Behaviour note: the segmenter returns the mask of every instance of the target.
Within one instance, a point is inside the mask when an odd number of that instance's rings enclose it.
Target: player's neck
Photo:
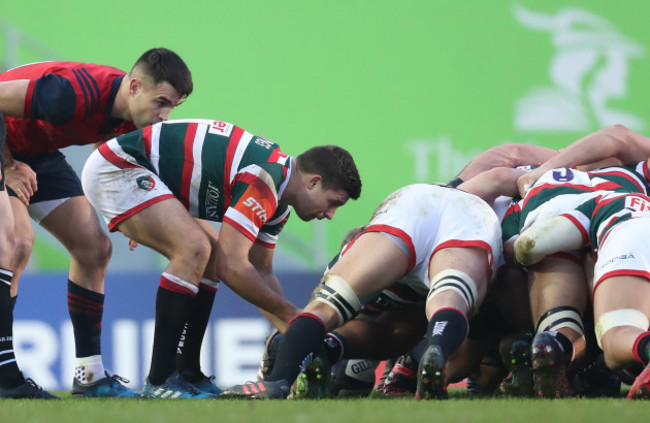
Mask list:
[[[111,117],[125,121],[129,121],[132,120],[130,115],[128,106],[129,88],[129,76],[128,74],[124,76],[121,82],[112,108]]]
[[[278,201],[287,204],[292,205],[296,198],[296,194],[300,188],[301,182],[301,173],[298,169],[296,158],[292,156],[291,161],[291,171],[287,185],[284,191]]]

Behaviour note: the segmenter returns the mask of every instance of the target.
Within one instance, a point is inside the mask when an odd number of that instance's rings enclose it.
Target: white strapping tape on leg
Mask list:
[[[537,333],[548,331],[557,331],[561,328],[570,328],[584,337],[584,330],[582,326],[582,319],[579,313],[575,310],[563,310],[552,313],[539,322],[537,326]]]
[[[638,327],[644,331],[647,331],[650,323],[646,315],[641,311],[634,309],[619,309],[603,313],[595,324],[595,334],[598,345],[602,350],[601,340],[604,334],[609,330],[615,327],[626,326]]]
[[[457,292],[466,303],[468,311],[468,315],[474,314],[475,310],[475,306],[478,295],[476,284],[474,280],[468,275],[460,270],[452,269],[447,269],[438,273],[431,279],[430,290],[426,300],[427,305],[436,294],[450,290]]]
[[[320,283],[313,294],[313,299],[331,306],[336,312],[338,316],[340,325],[353,318],[361,308],[361,303],[357,295],[347,281],[338,275],[328,272],[323,277]]]

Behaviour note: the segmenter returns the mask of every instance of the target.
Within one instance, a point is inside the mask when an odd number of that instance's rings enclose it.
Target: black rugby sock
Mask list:
[[[323,322],[315,316],[307,313],[301,313],[292,319],[282,340],[281,341],[273,368],[267,380],[272,381],[277,381],[283,379],[292,384],[302,369],[301,366],[307,363],[316,356],[323,346],[323,341],[325,337],[325,328]]]
[[[101,331],[103,312],[104,295],[84,288],[68,280],[68,309],[73,328],[75,342],[76,358],[101,355]]]
[[[428,341],[427,346],[432,345],[436,345],[440,346],[445,360],[455,351],[459,348],[466,336],[468,331],[468,323],[466,317],[460,310],[453,308],[444,308],[437,311],[432,317],[429,322],[427,333]]]
[[[0,268],[0,386],[6,388],[13,388],[22,384],[25,380],[17,365],[13,347],[13,334],[12,330],[13,322],[13,306],[16,300],[10,297],[10,290],[13,273],[6,269]]]

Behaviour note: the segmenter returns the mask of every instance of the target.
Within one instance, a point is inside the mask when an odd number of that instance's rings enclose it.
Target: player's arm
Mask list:
[[[579,139],[560,151],[560,153],[546,161],[541,166],[522,176],[518,181],[519,191],[523,197],[529,187],[533,185],[541,175],[550,170],[558,168],[585,166],[583,170],[592,169],[605,163],[609,165],[638,163],[650,157],[650,139],[631,130],[622,125],[614,125],[602,129]]]
[[[250,254],[254,256],[254,261],[259,265],[268,261],[270,257],[257,251],[251,252],[254,242],[236,228],[225,221],[221,227],[218,245],[217,267],[220,279],[242,298],[259,308],[274,316],[285,324],[296,314],[297,308],[283,297],[281,290],[277,292],[277,279],[269,277],[267,273],[270,269],[270,265],[263,265],[264,277],[250,261]]]
[[[266,247],[255,242],[250,250],[249,257],[250,261],[258,272],[268,287],[284,298],[283,290],[279,281],[273,271],[272,262],[274,249]],[[287,301],[286,308],[287,312],[284,317],[273,314],[261,308],[259,310],[280,332],[284,333],[290,319],[301,311],[291,303]],[[289,315],[288,319],[285,317]]]
[[[496,167],[480,174],[459,185],[458,189],[475,195],[481,198],[489,204],[492,204],[497,197],[502,196],[513,197],[517,195],[517,179],[527,171],[519,169],[500,167]]]
[[[493,147],[481,153],[468,164],[457,176],[464,182],[483,172],[491,169],[495,167],[508,167],[513,168],[518,166],[542,163],[559,153],[555,150],[538,146],[523,144],[516,144],[512,143]]]
[[[28,87],[30,80],[23,79],[25,80],[16,80],[0,82],[0,111],[6,115],[9,116],[20,118],[24,117],[25,105]]]
[[[514,243],[514,252],[517,262],[525,266],[530,266],[535,264],[542,260],[545,256],[562,251],[569,251],[576,250],[582,247],[586,244],[585,234],[568,218],[564,216],[556,216],[550,219],[535,223],[521,233]]]

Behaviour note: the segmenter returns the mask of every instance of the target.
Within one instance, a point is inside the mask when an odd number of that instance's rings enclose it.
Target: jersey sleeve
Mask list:
[[[230,224],[255,243],[257,239],[261,228],[268,223],[270,224],[278,206],[277,192],[275,183],[269,173],[260,166],[256,165],[250,165],[239,171],[235,177],[232,192],[232,201],[224,216],[223,222]]]
[[[560,215],[568,219],[575,225],[582,235],[583,243],[585,245],[589,243],[589,238],[591,218],[596,206],[596,199],[591,199],[582,203],[573,210]]]
[[[277,209],[275,214],[267,223],[263,225],[258,234],[256,242],[257,243],[267,248],[274,248],[277,242],[278,237],[285,225],[290,215],[290,207],[285,204],[280,204]]]
[[[55,74],[47,74],[35,80],[33,90],[28,91],[28,97],[26,101],[30,106],[28,115],[32,119],[43,120],[55,126],[62,126],[69,122],[74,116],[77,105],[77,96],[70,80],[63,76]]]

